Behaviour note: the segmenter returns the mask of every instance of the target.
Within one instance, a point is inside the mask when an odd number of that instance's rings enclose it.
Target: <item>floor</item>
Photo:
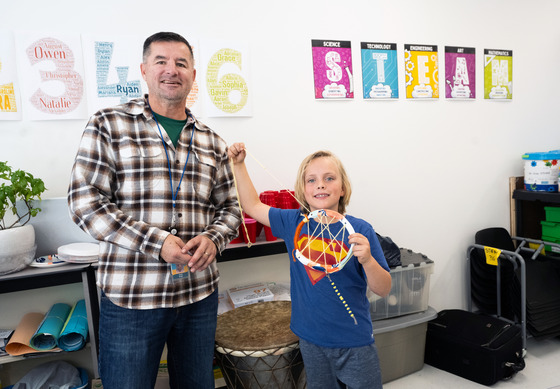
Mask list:
[[[526,367],[509,380],[496,382],[491,388],[508,389],[514,388],[535,389],[560,389],[560,338],[555,338],[544,340],[536,340],[530,337],[527,341],[527,353],[525,359]],[[483,388],[487,387],[425,364],[423,368],[419,371],[384,384],[384,389],[419,388],[446,388],[456,389]]]

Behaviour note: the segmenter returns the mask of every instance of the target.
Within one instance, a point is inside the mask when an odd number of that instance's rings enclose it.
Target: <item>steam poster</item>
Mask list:
[[[475,48],[465,47],[457,47],[445,46],[445,90],[446,98],[459,99],[475,99],[476,95],[475,92],[476,88],[475,77],[475,70],[476,66],[475,57]]]
[[[312,40],[312,52],[314,79],[315,99],[350,99],[354,97],[354,86],[352,62],[351,41]]]
[[[428,45],[404,44],[405,64],[405,79],[406,97],[413,99],[439,98],[439,84],[438,61],[438,50],[437,45]]]
[[[484,49],[484,98],[487,99],[508,100],[512,100],[512,57],[513,55],[511,50],[506,50]]]
[[[385,99],[398,98],[398,78],[397,55],[397,48],[395,43],[377,43],[361,42],[361,49],[362,70],[363,84],[363,95],[364,99]]]

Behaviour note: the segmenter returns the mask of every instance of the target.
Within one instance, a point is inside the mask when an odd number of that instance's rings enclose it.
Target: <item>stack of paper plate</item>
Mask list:
[[[90,263],[98,261],[99,251],[99,243],[73,243],[58,247],[58,257],[63,260],[67,262],[76,263]]]

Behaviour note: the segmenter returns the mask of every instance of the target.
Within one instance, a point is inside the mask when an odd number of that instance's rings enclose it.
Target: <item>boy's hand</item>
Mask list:
[[[355,233],[350,235],[349,236],[349,243],[354,245],[353,254],[358,260],[362,264],[364,264],[373,258],[371,254],[370,244],[366,237],[359,233]]]
[[[229,158],[231,158],[234,164],[241,163],[243,162],[246,156],[245,146],[244,143],[235,143],[228,147],[228,154]]]

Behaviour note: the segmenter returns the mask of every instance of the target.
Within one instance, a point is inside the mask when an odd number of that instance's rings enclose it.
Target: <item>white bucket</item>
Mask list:
[[[524,186],[526,190],[533,191],[558,192],[558,181],[560,172],[559,168],[560,158],[560,152],[556,151],[547,152],[527,153],[522,156],[525,162],[524,169]]]

